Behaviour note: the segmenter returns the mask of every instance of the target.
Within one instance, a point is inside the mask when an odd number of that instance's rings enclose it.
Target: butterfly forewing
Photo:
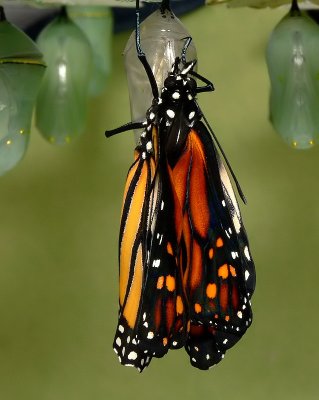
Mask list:
[[[191,324],[186,349],[190,355],[192,364],[204,370],[220,361],[225,351],[236,343],[244,333],[251,322],[251,311],[249,302],[252,286],[247,285],[247,267],[252,282],[254,278],[254,267],[249,255],[247,238],[241,220],[239,209],[226,171],[217,153],[209,132],[202,123],[197,123],[188,136],[184,152],[174,168],[175,187],[184,210],[183,237],[185,258],[183,280],[188,301]]]
[[[174,200],[175,193],[170,184],[167,163],[160,164],[153,154],[157,155],[157,150],[150,154],[146,154],[143,147],[138,150],[138,158],[129,170],[124,196],[120,233],[120,247],[119,251],[120,267],[120,311],[118,327],[114,341],[114,348],[122,364],[131,365],[141,370],[150,363],[151,357],[162,357],[171,348],[178,348],[184,345],[186,338],[186,323],[185,302],[180,272],[178,268],[179,246],[182,228],[181,224],[182,214],[178,201]],[[152,127],[153,142],[156,146],[157,131],[155,126]]]
[[[130,365],[142,370],[149,364],[151,357],[144,350],[140,348],[136,330],[139,323],[139,313],[143,282],[145,273],[145,252],[143,236],[143,228],[148,215],[148,202],[147,195],[152,180],[153,170],[151,166],[152,160],[144,160],[139,152],[137,159],[130,169],[128,175],[124,195],[122,211],[119,246],[120,281],[119,296],[119,305],[120,305],[118,326],[114,340],[113,347],[123,365]]]

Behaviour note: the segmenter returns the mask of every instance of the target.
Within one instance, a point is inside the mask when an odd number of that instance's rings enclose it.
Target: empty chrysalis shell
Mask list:
[[[90,45],[84,34],[77,25],[70,20],[64,11],[42,31],[37,40],[39,47],[43,53],[47,68],[38,96],[36,108],[36,126],[44,137],[52,143],[60,145],[70,142],[84,131],[86,124],[88,92],[88,87],[91,75],[91,61],[92,57]]]
[[[189,33],[185,27],[181,22],[172,12],[167,10],[163,12],[157,10],[144,20],[140,26],[141,36],[141,46],[146,55],[149,64],[155,77],[159,90],[163,87],[164,81],[172,67],[176,57],[180,57],[183,48],[185,44],[185,38],[190,37]],[[125,62],[128,84],[130,100],[131,114],[133,121],[140,121],[144,119],[146,111],[151,105],[153,97],[149,81],[144,69],[137,56],[134,31],[131,35],[124,50]],[[196,59],[196,49],[193,40],[185,53],[187,60],[191,60]],[[136,136],[138,140],[138,132]]]
[[[275,129],[288,144],[297,149],[306,149],[311,147],[318,141],[319,133],[319,28],[314,21],[299,11],[295,3],[289,14],[282,19],[272,33],[267,48],[266,57],[271,84],[270,105],[270,119]]]
[[[89,89],[89,95],[96,96],[102,93],[105,88],[111,69],[111,48],[112,38],[113,18],[111,10],[109,7],[101,6],[68,6],[68,15],[81,29],[85,34],[91,46],[93,57],[93,66]]]
[[[29,143],[30,131],[32,112],[39,86],[45,70],[45,66],[42,60],[42,55],[30,38],[17,28],[6,20],[2,7],[0,5],[0,118],[0,175],[2,175],[11,169],[23,158]]]

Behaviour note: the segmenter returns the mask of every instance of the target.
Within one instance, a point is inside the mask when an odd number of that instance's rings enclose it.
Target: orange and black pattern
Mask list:
[[[252,316],[250,301],[255,285],[255,272],[246,234],[231,182],[208,129],[201,121],[202,114],[196,100],[196,94],[201,91],[192,76],[195,62],[184,63],[177,59],[165,83],[159,98],[155,98],[144,123],[140,143],[136,148],[135,161],[128,173],[123,202],[119,246],[120,282],[119,305],[119,319],[114,341],[114,349],[123,365],[134,366],[141,372],[150,362],[153,357],[162,357],[170,349],[185,347],[192,365],[200,369],[207,369],[218,363],[224,356],[225,352],[239,340],[251,324]]]

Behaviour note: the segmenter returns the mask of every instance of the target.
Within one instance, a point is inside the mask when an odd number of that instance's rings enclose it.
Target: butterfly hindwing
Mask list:
[[[139,332],[142,347],[148,350],[156,357],[162,357],[170,348],[178,348],[184,345],[185,332],[185,310],[181,276],[178,270],[178,256],[179,242],[181,235],[181,211],[174,199],[174,192],[171,186],[165,164],[160,163],[155,177],[153,194],[158,197],[155,199],[156,207],[152,217],[150,235],[147,248],[149,253],[147,263],[147,272],[144,285],[140,312],[143,319]]]
[[[202,370],[206,370],[219,363],[224,357],[224,352],[219,346],[216,340],[214,328],[203,325],[191,324],[186,345],[185,348],[190,358],[191,365]]]

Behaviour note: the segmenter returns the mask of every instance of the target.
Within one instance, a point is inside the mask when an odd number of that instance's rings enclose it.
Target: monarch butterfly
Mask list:
[[[128,173],[124,194],[119,240],[120,285],[119,296],[119,319],[113,346],[121,364],[136,367],[140,372],[148,365],[153,357],[162,357],[171,349],[185,348],[194,367],[205,370],[220,362],[226,351],[240,339],[252,322],[250,299],[255,289],[255,271],[239,209],[229,177],[215,145],[215,141],[227,164],[237,186],[240,196],[245,200],[239,185],[217,140],[196,99],[197,93],[214,90],[212,83],[193,70],[197,60],[186,62],[185,54],[192,38],[186,38],[181,57],[177,57],[159,95],[155,79],[140,45],[139,32],[139,0],[136,4],[136,44],[138,56],[148,75],[154,98],[143,122],[130,123],[106,132],[107,137],[132,129],[143,128],[139,144],[135,150],[135,160]],[[194,78],[202,82],[203,86],[198,86]]]

